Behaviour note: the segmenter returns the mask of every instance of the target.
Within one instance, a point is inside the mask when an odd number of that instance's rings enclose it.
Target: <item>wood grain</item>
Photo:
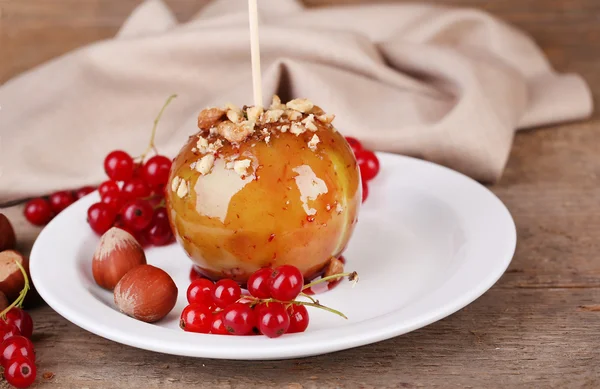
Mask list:
[[[523,132],[518,135],[503,180],[491,189],[505,202],[515,218],[519,236],[517,251],[512,265],[495,287],[471,305],[448,318],[407,335],[376,344],[320,357],[280,362],[244,362],[188,359],[142,351],[108,341],[77,328],[46,307],[34,309],[40,375],[51,370],[56,376],[50,380],[40,379],[39,387],[60,388],[457,388],[595,388],[600,387],[600,333],[598,305],[600,301],[600,160],[597,155],[600,148],[600,115],[596,114],[591,121]],[[139,0],[0,0],[0,82],[51,58],[90,42],[111,37]],[[530,33],[540,44],[558,70],[581,73],[590,83],[596,102],[600,94],[600,5],[597,0],[439,0],[438,4],[479,7],[497,15]],[[15,224],[23,251],[28,249],[39,231],[23,222],[20,206],[5,210]],[[185,20],[202,6],[203,1],[169,0],[181,21]],[[308,5],[370,3],[366,0],[307,0]]]

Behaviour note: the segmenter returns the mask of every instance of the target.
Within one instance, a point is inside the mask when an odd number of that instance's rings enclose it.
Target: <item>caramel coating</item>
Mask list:
[[[229,278],[244,283],[253,272],[262,267],[290,264],[299,268],[308,280],[320,274],[332,256],[337,257],[342,253],[354,229],[362,197],[359,170],[354,156],[345,139],[329,124],[315,122],[319,130],[296,135],[289,132],[270,131],[266,141],[260,130],[237,146],[225,141],[216,154],[210,172],[203,174],[195,168],[204,155],[197,150],[198,136],[192,136],[173,162],[167,193],[167,204],[171,225],[178,241],[203,274],[212,279]],[[232,168],[235,160],[240,161],[251,160],[246,172]],[[319,139],[315,147],[309,147],[309,143],[316,133]]]

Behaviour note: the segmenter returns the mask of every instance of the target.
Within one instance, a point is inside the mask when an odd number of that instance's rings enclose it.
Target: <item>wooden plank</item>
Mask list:
[[[51,388],[296,388],[428,388],[485,387],[600,388],[600,352],[595,340],[599,338],[600,272],[600,184],[599,136],[600,115],[596,114],[593,121],[519,133],[505,175],[500,183],[491,188],[507,205],[515,218],[519,234],[517,253],[509,270],[494,288],[473,304],[448,318],[411,334],[361,348],[309,359],[271,362],[241,362],[189,359],[146,352],[117,344],[88,333],[69,323],[46,306],[32,311],[36,326],[36,338],[40,375],[50,370],[57,376],[39,386]],[[111,37],[139,0],[0,0],[0,82],[55,56],[92,41]],[[590,82],[596,101],[600,95],[600,3],[596,0],[439,0],[434,3],[483,8],[524,29],[539,42],[557,69],[581,73]],[[20,206],[5,211],[15,224],[22,249],[27,252],[39,230],[23,222]],[[180,20],[185,20],[202,6],[203,0],[169,0]],[[307,0],[308,5],[371,3],[367,0]]]

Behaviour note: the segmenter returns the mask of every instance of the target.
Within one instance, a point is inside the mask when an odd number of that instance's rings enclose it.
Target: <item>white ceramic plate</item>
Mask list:
[[[98,240],[86,223],[86,209],[99,198],[97,193],[90,194],[64,211],[44,229],[33,247],[30,266],[33,281],[44,300],[62,316],[88,331],[123,344],[154,351],[185,356],[231,359],[279,359],[310,356],[351,348],[383,340],[415,330],[450,315],[478,298],[496,282],[510,263],[516,244],[516,232],[513,220],[504,205],[488,190],[476,182],[449,169],[416,159],[388,154],[379,154],[383,171],[370,185],[370,197],[362,209],[356,231],[346,252],[347,270],[358,271],[361,280],[354,288],[347,282],[319,296],[320,301],[345,313],[349,320],[310,307],[311,321],[307,332],[271,339],[261,336],[239,337],[186,333],[178,328],[179,315],[186,304],[185,292],[189,283],[190,261],[177,244],[147,250],[148,262],[162,268],[173,277],[179,288],[178,306],[159,324],[147,324],[121,314],[114,307],[112,293],[103,290],[94,283],[91,272],[91,259]]]

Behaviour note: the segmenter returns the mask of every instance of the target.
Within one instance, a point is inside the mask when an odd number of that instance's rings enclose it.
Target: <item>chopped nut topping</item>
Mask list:
[[[290,132],[295,135],[297,136],[305,132],[307,132],[306,131],[305,127],[301,124],[296,122],[292,124]]]
[[[261,107],[249,107],[247,110],[247,114],[248,120],[254,122],[258,122],[258,121],[260,117],[263,113],[263,108]]]
[[[218,134],[222,136],[227,140],[233,143],[237,143],[241,142],[247,138],[253,131],[253,124],[251,128],[249,125],[237,125],[231,122],[226,121],[220,123],[217,127]]]
[[[293,121],[299,120],[302,118],[302,114],[300,112],[292,110],[287,110],[285,113],[288,118]]]
[[[177,176],[175,177],[174,177],[171,183],[171,189],[174,193],[176,191],[180,183],[181,179],[181,178]]]
[[[311,149],[312,151],[316,151],[317,147],[317,145],[320,141],[319,137],[315,134],[311,139],[308,144],[310,150]]]
[[[246,159],[244,160],[239,160],[234,162],[233,167],[234,171],[239,175],[243,177],[247,175],[247,170],[250,166],[251,165],[251,161],[250,159]]]
[[[285,111],[281,109],[272,109],[265,112],[265,119],[266,123],[274,123],[280,120],[283,115]]]
[[[206,153],[209,144],[207,139],[201,136],[199,136],[197,143],[197,147],[201,154],[202,153]]]
[[[190,169],[195,169],[197,162],[192,162],[190,165]]]
[[[288,125],[284,125],[280,127],[280,131],[283,133],[287,132],[290,128],[290,126]]]
[[[185,197],[188,193],[188,186],[186,181],[182,179],[177,190],[177,195],[180,199],[181,198]]]
[[[341,204],[338,202],[336,206],[336,211],[339,215],[340,214],[343,212],[343,208]]]
[[[207,150],[212,153],[216,153],[219,149],[223,147],[223,142],[219,139],[217,139],[217,140],[209,145]]]
[[[220,108],[208,108],[202,111],[201,111],[198,117],[198,125],[199,129],[205,130],[209,129],[220,121],[225,115],[226,111]]]
[[[326,210],[329,211],[331,210],[331,205],[329,204],[326,205]]]
[[[213,166],[215,159],[214,155],[210,154],[207,154],[198,161],[195,168],[200,174],[205,175],[209,173]]]
[[[280,98],[276,95],[274,95],[272,101],[272,103],[270,107],[270,110],[281,110],[285,109],[285,105],[283,104],[282,103]]]
[[[306,118],[305,118],[302,122],[308,130],[314,132],[318,131],[318,127],[315,124],[314,120],[314,116],[315,115],[311,114]]]
[[[326,124],[328,124],[332,123],[335,118],[335,115],[333,114],[324,114],[317,117],[318,120]]]
[[[309,113],[313,109],[314,105],[310,100],[306,99],[294,99],[296,100],[292,100],[285,105],[290,109],[300,112],[305,113]]]
[[[230,110],[228,111],[227,112],[227,118],[233,123],[240,123],[244,118],[242,113],[241,115],[241,111]]]

